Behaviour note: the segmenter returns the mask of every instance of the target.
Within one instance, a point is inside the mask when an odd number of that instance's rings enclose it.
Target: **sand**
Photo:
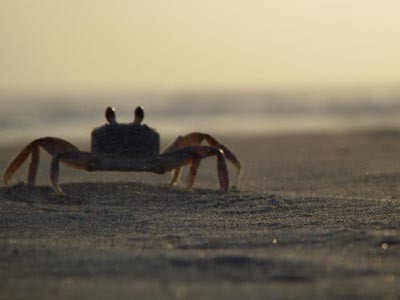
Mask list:
[[[18,173],[11,187],[0,186],[0,299],[289,299],[396,299],[400,298],[400,175],[400,132],[394,130],[362,132],[222,138],[245,164],[241,190],[227,193],[218,192],[215,158],[202,162],[194,191],[185,191],[183,181],[179,189],[170,189],[167,185],[170,176],[122,173],[85,173],[62,167],[60,181],[66,195],[57,197],[48,186],[48,156],[41,161],[39,187],[29,188],[18,182],[26,179],[23,169]],[[21,145],[3,145],[0,150],[0,168],[1,172]]]

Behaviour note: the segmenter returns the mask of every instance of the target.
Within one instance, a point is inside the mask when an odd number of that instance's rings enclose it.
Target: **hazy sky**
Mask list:
[[[20,91],[108,90],[197,88],[258,88],[320,86],[379,85],[400,83],[400,0],[200,0],[109,0],[0,0],[0,91]]]

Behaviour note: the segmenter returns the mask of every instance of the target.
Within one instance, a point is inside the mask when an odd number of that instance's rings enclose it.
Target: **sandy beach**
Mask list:
[[[241,190],[222,193],[218,190],[215,158],[211,158],[201,164],[194,191],[189,192],[184,189],[186,174],[177,190],[168,187],[169,175],[122,173],[86,173],[61,167],[60,183],[66,195],[57,196],[50,190],[48,177],[49,161],[47,153],[41,158],[38,188],[28,188],[19,182],[26,181],[25,168],[17,173],[11,187],[0,186],[0,299],[291,299],[400,299],[400,159],[400,130],[377,130],[346,133],[308,134],[241,137],[220,137],[244,163]],[[1,145],[0,152],[0,172],[4,171],[6,165],[23,145]],[[88,149],[87,142],[81,144],[83,149]],[[235,171],[231,168],[232,179]]]

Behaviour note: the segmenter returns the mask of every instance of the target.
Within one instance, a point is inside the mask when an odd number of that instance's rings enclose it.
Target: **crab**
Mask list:
[[[81,170],[94,171],[152,172],[158,174],[163,174],[167,172],[172,172],[171,186],[177,185],[183,166],[190,165],[186,185],[188,190],[192,189],[201,160],[210,156],[216,156],[219,184],[221,191],[229,191],[229,178],[226,160],[230,161],[237,169],[236,186],[238,186],[242,165],[233,152],[210,135],[205,133],[195,132],[179,137],[168,147],[160,153],[160,135],[153,129],[142,123],[144,118],[144,109],[140,106],[136,108],[134,121],[130,123],[118,123],[116,119],[115,110],[109,106],[106,110],[105,115],[107,123],[93,130],[91,134],[91,152],[82,151],[68,141],[54,137],[45,137],[37,139],[28,144],[9,164],[3,176],[3,181],[7,185],[14,174],[31,154],[28,171],[27,182],[29,186],[35,186],[39,162],[39,151],[40,147],[47,151],[52,157],[50,169],[50,179],[53,190],[58,194],[64,193],[58,183],[60,162],[70,167]],[[203,141],[207,142],[208,146],[200,145]]]

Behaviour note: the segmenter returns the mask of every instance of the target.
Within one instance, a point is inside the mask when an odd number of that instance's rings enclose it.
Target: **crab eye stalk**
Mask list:
[[[134,124],[141,124],[142,120],[143,122],[144,116],[144,111],[143,107],[139,106],[135,109],[135,115]]]
[[[116,123],[116,118],[115,109],[112,107],[107,107],[106,112],[105,110],[105,115],[106,119],[109,124],[116,124],[117,122]]]

